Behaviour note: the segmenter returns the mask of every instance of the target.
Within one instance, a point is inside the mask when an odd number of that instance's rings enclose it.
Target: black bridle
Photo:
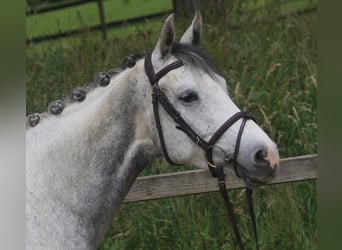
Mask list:
[[[157,129],[163,154],[166,160],[173,165],[182,165],[172,161],[167,151],[162,128],[160,121],[158,104],[162,105],[167,114],[173,119],[176,124],[176,128],[182,131],[196,144],[204,150],[207,159],[208,167],[213,177],[217,178],[220,191],[226,205],[228,216],[231,222],[237,242],[241,250],[244,249],[241,239],[235,216],[228,194],[225,179],[225,175],[223,170],[223,166],[230,161],[224,150],[215,145],[222,135],[234,124],[242,118],[242,122],[237,137],[233,157],[233,164],[234,170],[237,176],[240,177],[237,170],[238,165],[237,160],[242,135],[246,122],[250,119],[255,120],[244,111],[237,112],[222,125],[217,130],[207,143],[194,131],[182,117],[180,113],[175,109],[163,91],[158,87],[158,81],[169,72],[184,65],[182,61],[178,60],[166,66],[156,73],[154,70],[151,59],[151,53],[146,53],[144,65],[146,74],[152,86],[152,98],[153,110]],[[250,214],[252,221],[256,244],[257,250],[258,248],[256,222],[255,218],[252,195],[252,189],[247,188],[246,192],[247,196]],[[215,164],[213,160],[213,148],[217,148],[224,153],[224,164]]]

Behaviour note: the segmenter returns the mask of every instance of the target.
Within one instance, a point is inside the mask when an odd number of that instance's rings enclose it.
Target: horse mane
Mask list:
[[[182,61],[184,62],[182,63],[188,64],[202,70],[206,73],[210,75],[211,77],[215,78],[215,74],[220,75],[221,77],[222,73],[212,58],[203,50],[200,47],[189,44],[177,43],[178,42],[174,43],[171,50],[171,54],[172,54],[178,59]]]
[[[45,117],[50,114],[59,115],[68,104],[76,102],[82,102],[90,91],[99,86],[105,87],[110,83],[111,78],[119,74],[128,68],[134,67],[137,61],[145,57],[146,52],[141,52],[136,54],[128,56],[123,59],[121,68],[114,68],[106,72],[100,72],[95,75],[92,81],[80,87],[77,87],[72,90],[69,95],[65,96],[59,100],[54,101],[49,104],[46,112],[40,114],[38,113],[31,114],[26,117],[26,128],[34,127],[41,121],[41,117]],[[171,52],[177,59],[182,60],[184,64],[187,64],[202,70],[213,78],[217,75],[223,75],[209,55],[197,46],[175,42],[172,47]]]
[[[46,117],[51,114],[56,115],[60,114],[68,104],[76,102],[82,102],[90,91],[100,86],[105,87],[110,83],[112,77],[116,76],[125,70],[125,69],[133,67],[135,65],[136,61],[144,57],[146,53],[145,52],[142,52],[126,57],[122,60],[122,64],[121,68],[113,68],[106,72],[100,72],[96,73],[94,77],[91,81],[80,87],[77,87],[71,90],[71,92],[67,95],[58,100],[54,101],[49,104],[47,108],[47,112],[30,114],[26,118],[26,128],[35,127],[41,120],[41,118]]]

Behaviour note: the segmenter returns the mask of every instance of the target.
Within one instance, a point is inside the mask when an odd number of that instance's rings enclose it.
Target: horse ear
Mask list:
[[[175,40],[174,16],[174,15],[175,14],[170,14],[166,19],[162,27],[162,28],[159,39],[152,53],[152,57],[156,59],[159,59],[164,57],[169,54],[173,44]]]
[[[200,43],[202,35],[202,17],[200,12],[199,11],[195,11],[195,14],[192,23],[183,35],[180,40],[180,43],[192,44],[193,45],[198,46]]]

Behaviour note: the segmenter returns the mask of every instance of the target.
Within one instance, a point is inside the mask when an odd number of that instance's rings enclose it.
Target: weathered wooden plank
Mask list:
[[[209,171],[200,169],[202,170],[196,170],[149,176],[138,178],[123,202],[132,202],[171,197],[209,192],[218,191],[217,180],[211,177]],[[269,184],[276,184],[306,180],[315,179],[317,178],[317,155],[306,155],[297,157],[285,158],[280,160],[280,170],[278,176],[272,180]],[[226,180],[228,189],[244,188],[245,186],[242,180],[236,177],[234,173],[226,171]]]

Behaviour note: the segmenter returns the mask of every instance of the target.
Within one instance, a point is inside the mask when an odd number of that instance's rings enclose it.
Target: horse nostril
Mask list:
[[[274,148],[265,146],[261,150],[259,147],[259,149],[255,154],[254,158],[256,165],[259,165],[268,166],[272,168],[273,168],[279,165],[279,155],[278,151],[276,147]]]
[[[258,164],[262,163],[263,164],[267,163],[267,160],[266,162],[265,158],[267,155],[267,149],[260,149],[262,150],[258,150],[255,155],[255,162]]]

